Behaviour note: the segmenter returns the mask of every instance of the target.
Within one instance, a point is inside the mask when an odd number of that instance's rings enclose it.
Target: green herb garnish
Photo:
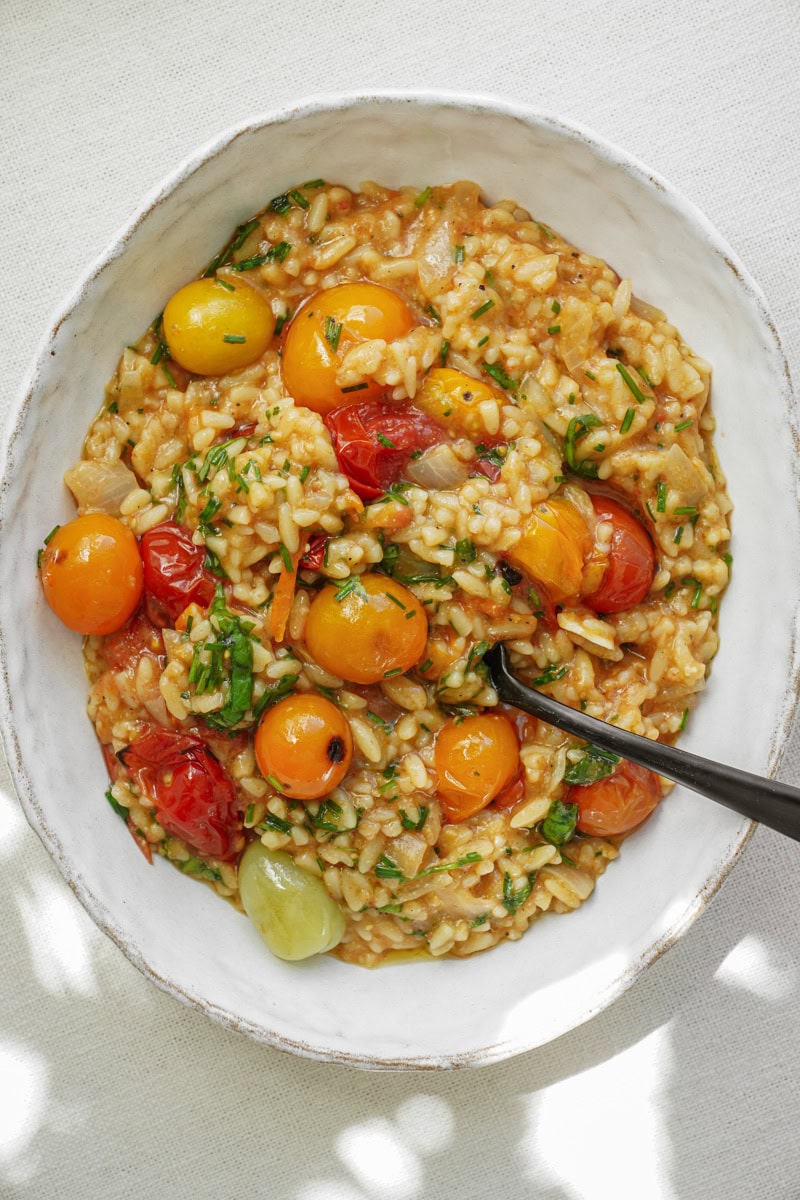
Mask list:
[[[582,785],[590,784],[598,781],[613,773],[614,766],[620,761],[619,757],[611,752],[596,747],[588,743],[582,747],[582,756],[574,762],[568,762],[564,777],[564,781],[569,784]]]

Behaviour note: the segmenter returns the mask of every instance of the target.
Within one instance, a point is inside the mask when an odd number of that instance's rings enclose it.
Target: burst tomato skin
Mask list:
[[[400,478],[413,452],[421,451],[446,440],[446,433],[440,424],[410,403],[391,405],[373,401],[360,401],[331,411],[323,418],[332,438],[340,469],[347,477],[352,488],[361,499],[369,502],[381,496]]]
[[[136,665],[141,657],[147,654],[163,660],[164,648],[161,628],[152,622],[145,611],[144,605],[140,607],[124,626],[104,638],[102,650],[107,666],[116,671],[121,671]]]
[[[565,801],[578,805],[579,813],[577,825],[578,830],[591,836],[606,837],[624,834],[634,829],[650,816],[662,797],[662,791],[658,776],[649,770],[623,760],[611,775],[592,784],[571,786]]]
[[[193,543],[189,534],[172,520],[156,526],[142,536],[140,547],[144,570],[144,584],[149,614],[153,622],[162,626],[173,624],[183,610],[192,602],[204,608],[214,599],[216,579],[204,566],[205,549]]]
[[[119,758],[148,797],[154,801],[158,821],[166,831],[180,838],[199,855],[229,861],[237,857],[244,845],[243,822],[233,783],[200,737],[153,726],[118,754]]]
[[[599,495],[592,495],[591,499],[598,522],[610,523],[612,527],[611,543],[607,567],[599,586],[591,593],[582,597],[583,603],[598,613],[616,613],[632,607],[644,600],[652,585],[656,567],[655,550],[651,539],[643,525],[615,500]]]

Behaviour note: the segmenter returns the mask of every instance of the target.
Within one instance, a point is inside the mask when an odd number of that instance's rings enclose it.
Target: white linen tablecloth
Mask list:
[[[536,1052],[476,1072],[380,1075],[292,1058],[220,1029],[148,984],[85,915],[21,815],[4,765],[0,777],[0,1196],[91,1199],[267,1197],[288,1200],[438,1200],[637,1198],[644,1200],[786,1200],[800,1196],[800,960],[800,847],[762,829],[710,908],[675,949],[654,965],[629,993],[587,1025]],[[220,0],[6,0],[1,7],[0,228],[4,239],[1,421],[5,421],[51,310],[148,190],[187,153],[229,125],[288,101],[321,91],[421,87],[490,92],[580,121],[639,156],[693,199],[737,249],[767,295],[796,378],[800,372],[800,11],[797,0],[639,0],[483,1],[306,0],[262,5]],[[785,750],[783,778],[800,776],[800,733]]]

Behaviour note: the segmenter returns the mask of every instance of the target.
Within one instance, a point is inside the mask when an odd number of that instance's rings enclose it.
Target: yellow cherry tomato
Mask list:
[[[520,767],[518,739],[512,722],[503,715],[484,713],[465,718],[460,724],[453,722],[444,725],[437,735],[434,750],[434,763],[438,778],[438,794],[441,807],[448,820],[455,823],[466,819],[489,805],[516,776]]]
[[[409,333],[416,323],[412,311],[401,297],[389,289],[369,282],[340,285],[318,292],[305,302],[292,320],[286,332],[281,362],[284,385],[297,404],[323,414],[352,401],[378,398],[386,391],[385,387],[373,380],[352,393],[342,391],[335,380],[346,352],[359,343],[372,339],[393,341]]]
[[[414,399],[415,405],[445,425],[477,442],[483,441],[487,436],[487,431],[480,409],[480,403],[489,400],[494,400],[502,404],[505,398],[489,384],[452,368],[435,368],[426,375]]]
[[[369,573],[352,579],[340,587],[326,586],[312,602],[305,625],[305,641],[312,656],[323,669],[350,682],[369,684],[404,673],[419,662],[424,652],[428,631],[428,623],[422,605],[408,589],[383,574]]]
[[[267,710],[261,720],[255,735],[255,755],[262,774],[277,781],[283,794],[304,801],[319,799],[339,784],[347,773],[352,759],[353,745],[349,724],[340,709],[324,697],[314,694],[292,695]]]
[[[275,320],[268,302],[260,293],[244,282],[223,283],[214,278],[203,278],[189,283],[174,294],[165,307],[163,318],[163,334],[172,356],[184,368],[191,373],[210,376],[221,375],[249,365],[258,359],[268,347],[274,331]]]
[[[42,552],[40,574],[45,599],[53,611],[68,628],[82,634],[108,634],[120,628],[133,613],[139,602],[143,587],[143,569],[137,541],[133,533],[116,518],[102,513],[88,513],[57,529]]]
[[[580,593],[585,559],[592,549],[592,536],[584,519],[575,506],[566,498],[555,496],[536,505],[526,523],[520,541],[505,554],[506,559],[516,568],[543,585],[554,603],[559,603]]]

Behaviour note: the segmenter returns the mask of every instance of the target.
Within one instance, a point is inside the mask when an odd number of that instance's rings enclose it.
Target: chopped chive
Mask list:
[[[385,447],[391,449],[396,449],[395,443],[394,443],[387,437],[383,434],[379,432],[376,435],[378,442]]]
[[[243,335],[223,334],[223,340],[225,343],[236,344],[242,344],[246,343],[246,337]]]
[[[455,245],[454,260],[456,265],[462,265],[465,259],[465,249],[464,245]]]
[[[277,832],[280,832],[287,835],[291,833],[292,825],[290,822],[279,817],[269,811],[267,811],[259,824]],[[272,781],[275,776],[267,776],[268,780]],[[281,789],[276,780],[276,785],[280,791]]]
[[[305,182],[302,186],[308,189],[317,189],[323,187],[325,183],[324,179],[320,178]]]
[[[235,286],[227,281],[221,278],[217,277],[215,281],[218,285],[222,287],[226,290],[231,292],[235,292],[236,290]]]
[[[663,514],[666,510],[666,498],[667,490],[665,481],[660,481],[657,485],[657,496],[656,511]]]
[[[388,599],[402,610],[406,611],[407,607],[402,601],[391,593],[387,591],[385,594]]]
[[[279,545],[280,553],[285,570],[290,574],[294,573],[294,570],[290,553],[285,545],[281,542]]]
[[[568,673],[568,667],[551,663],[540,675],[530,681],[531,686],[537,687],[546,685],[561,679]]]
[[[283,789],[282,785],[273,774],[268,774],[266,777],[267,782],[277,791],[282,791]]]
[[[368,382],[362,382],[345,388],[341,388],[340,391],[344,394],[350,393],[366,389],[368,386]]]
[[[408,610],[405,614],[405,620],[412,619],[416,614],[416,610]]]
[[[60,524],[55,525],[44,539],[44,545],[47,546],[52,539],[56,533],[61,527]]]
[[[310,467],[307,463],[302,469],[300,473],[299,479],[301,484],[305,483],[306,480],[310,472]]]
[[[441,325],[441,318],[438,312],[434,306],[431,304],[427,305],[424,311],[429,314],[436,324]]]
[[[551,306],[551,310],[555,315],[559,314],[561,310],[561,306],[558,300],[554,299]]]
[[[733,557],[730,553],[727,552],[722,555],[723,560],[726,564],[728,568],[730,573],[732,567]]]
[[[699,512],[695,506],[682,506],[681,507],[677,507],[672,511],[677,515],[695,515]]]
[[[627,433],[631,427],[635,414],[635,409],[632,407],[628,407],[622,422],[619,428],[619,432],[623,434]]]
[[[334,353],[337,352],[342,329],[342,323],[336,321],[334,317],[327,316],[324,335]]]
[[[684,529],[684,526],[679,526],[677,529],[673,539],[674,544],[678,545],[681,541]]]
[[[460,561],[467,564],[473,562],[477,556],[477,552],[474,543],[469,539],[461,539],[456,542],[455,549],[456,555]]]
[[[567,477],[563,475],[555,475],[553,478],[555,482],[559,484],[567,482]]]
[[[432,190],[431,186],[427,186],[423,190],[417,197],[414,202],[417,208],[422,208],[432,194]]]
[[[680,432],[690,427],[693,423],[693,419],[687,419],[682,421],[674,426],[674,432]]]
[[[514,379],[507,374],[499,364],[490,364],[484,361],[482,365],[485,371],[503,388],[509,391],[513,392],[517,390],[518,384]]]
[[[400,666],[384,673],[383,678],[390,678],[403,673],[403,670]]]
[[[636,383],[630,373],[622,363],[617,360],[616,367],[624,382],[639,404],[644,403],[647,398]]]
[[[394,861],[388,855],[383,854],[379,860],[375,868],[375,875],[379,878],[392,878],[402,880],[406,877]]]
[[[273,198],[268,205],[269,209],[279,215],[284,216],[290,211],[292,206],[290,201],[288,195],[284,193]]]
[[[309,201],[296,189],[289,192],[289,196],[297,203],[300,208],[307,209],[310,207]]]
[[[489,299],[470,314],[471,319],[475,320],[488,311],[494,306],[494,300]]]
[[[286,313],[277,318],[274,333],[277,338],[281,334],[284,326],[291,317],[291,311],[287,311]]]
[[[682,731],[685,729],[689,713],[689,708],[684,709],[679,727],[679,730]]]
[[[446,362],[450,346],[449,340],[444,340],[441,347],[440,354],[440,359],[443,366]]]
[[[485,335],[477,344],[477,348],[481,347],[489,341],[489,335]]]
[[[419,666],[418,670],[422,673],[430,669],[433,664],[432,659],[428,658],[426,661]]]
[[[656,519],[654,514],[650,506],[649,501],[645,501],[645,507],[652,521],[655,523]]]
[[[596,379],[596,375],[588,369],[584,371],[585,376],[594,382]]]
[[[549,334],[557,334],[561,332],[561,325],[559,324],[548,327],[547,332]]]

